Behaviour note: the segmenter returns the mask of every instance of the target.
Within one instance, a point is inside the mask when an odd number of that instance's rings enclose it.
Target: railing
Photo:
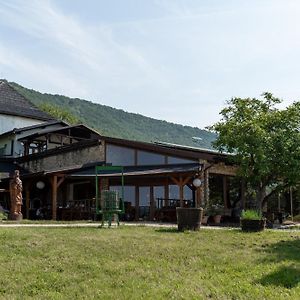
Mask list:
[[[170,207],[180,207],[180,199],[168,198],[156,198],[157,205],[156,206],[157,209],[160,209],[167,206]],[[184,199],[183,202],[183,206],[186,207],[192,207],[193,205],[193,200],[188,199]]]

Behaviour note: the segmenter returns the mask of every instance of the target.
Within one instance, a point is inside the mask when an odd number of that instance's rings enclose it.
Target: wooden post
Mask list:
[[[135,221],[138,221],[139,219],[139,186],[135,186]]]
[[[155,211],[155,207],[154,192],[154,187],[152,186],[150,186],[150,220],[152,221],[154,219]]]
[[[58,176],[54,175],[52,181],[52,220],[56,220],[57,218],[57,177]]]
[[[29,184],[27,184],[26,187],[25,191],[26,203],[26,219],[29,219],[29,215],[30,203],[30,193]]]
[[[209,174],[208,170],[205,170],[204,173],[204,196],[205,204],[208,204],[209,202]]]
[[[228,196],[227,192],[228,184],[227,178],[225,175],[222,177],[223,181],[223,198],[224,208],[227,209],[228,207]]]
[[[181,183],[179,187],[180,197],[180,207],[183,207],[184,205],[183,201],[184,199],[184,191],[183,186]]]
[[[164,206],[168,206],[169,204],[169,199],[168,201],[169,197],[169,190],[168,179],[166,179],[166,182],[164,186],[164,196],[165,200],[164,202]]]

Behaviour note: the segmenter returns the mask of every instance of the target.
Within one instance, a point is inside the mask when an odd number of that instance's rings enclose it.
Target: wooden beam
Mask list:
[[[177,185],[180,186],[181,182],[180,184],[181,177],[180,176],[180,180],[177,180],[175,177],[171,176],[170,175],[171,180]]]
[[[182,184],[183,186],[187,185],[187,184],[191,179],[193,177],[187,177],[183,180]]]
[[[65,176],[64,176],[62,177],[61,177],[57,183],[57,187],[58,189],[60,185],[64,182],[65,178]]]
[[[57,218],[57,177],[55,174],[52,179],[52,220],[56,220]]]

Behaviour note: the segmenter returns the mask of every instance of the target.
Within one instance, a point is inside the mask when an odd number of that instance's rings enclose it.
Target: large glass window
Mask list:
[[[130,202],[133,207],[135,204],[135,187],[133,186],[124,186],[124,202]],[[113,191],[118,191],[121,198],[122,192],[122,186],[110,186],[110,190]]]
[[[154,201],[157,208],[159,208],[164,206],[164,186],[154,186]]]
[[[118,165],[123,166],[135,165],[134,150],[134,149],[107,144],[106,149],[106,162],[118,166]]]
[[[165,156],[160,154],[144,151],[138,151],[138,165],[158,165],[165,164]]]
[[[184,186],[184,199],[187,200],[191,200],[193,199],[193,195],[192,191],[188,186]]]
[[[176,185],[169,185],[169,198],[172,199],[179,199],[179,187]]]
[[[178,164],[193,163],[198,162],[195,160],[180,158],[176,157],[168,156],[168,164]]]
[[[139,217],[144,219],[148,217],[150,213],[150,187],[139,187]]]

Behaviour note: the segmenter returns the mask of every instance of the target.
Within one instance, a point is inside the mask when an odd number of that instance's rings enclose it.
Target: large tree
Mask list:
[[[248,98],[244,99],[238,98],[234,98],[228,101],[226,107],[220,112],[222,120],[209,128],[219,134],[214,144],[219,151],[233,153],[232,158],[238,167],[238,175],[246,179],[248,183],[256,192],[256,198],[257,208],[261,209],[263,204],[274,194],[296,184],[300,181],[300,103],[296,102],[283,109],[279,109],[277,105],[282,102],[268,93],[264,93],[262,99]]]

